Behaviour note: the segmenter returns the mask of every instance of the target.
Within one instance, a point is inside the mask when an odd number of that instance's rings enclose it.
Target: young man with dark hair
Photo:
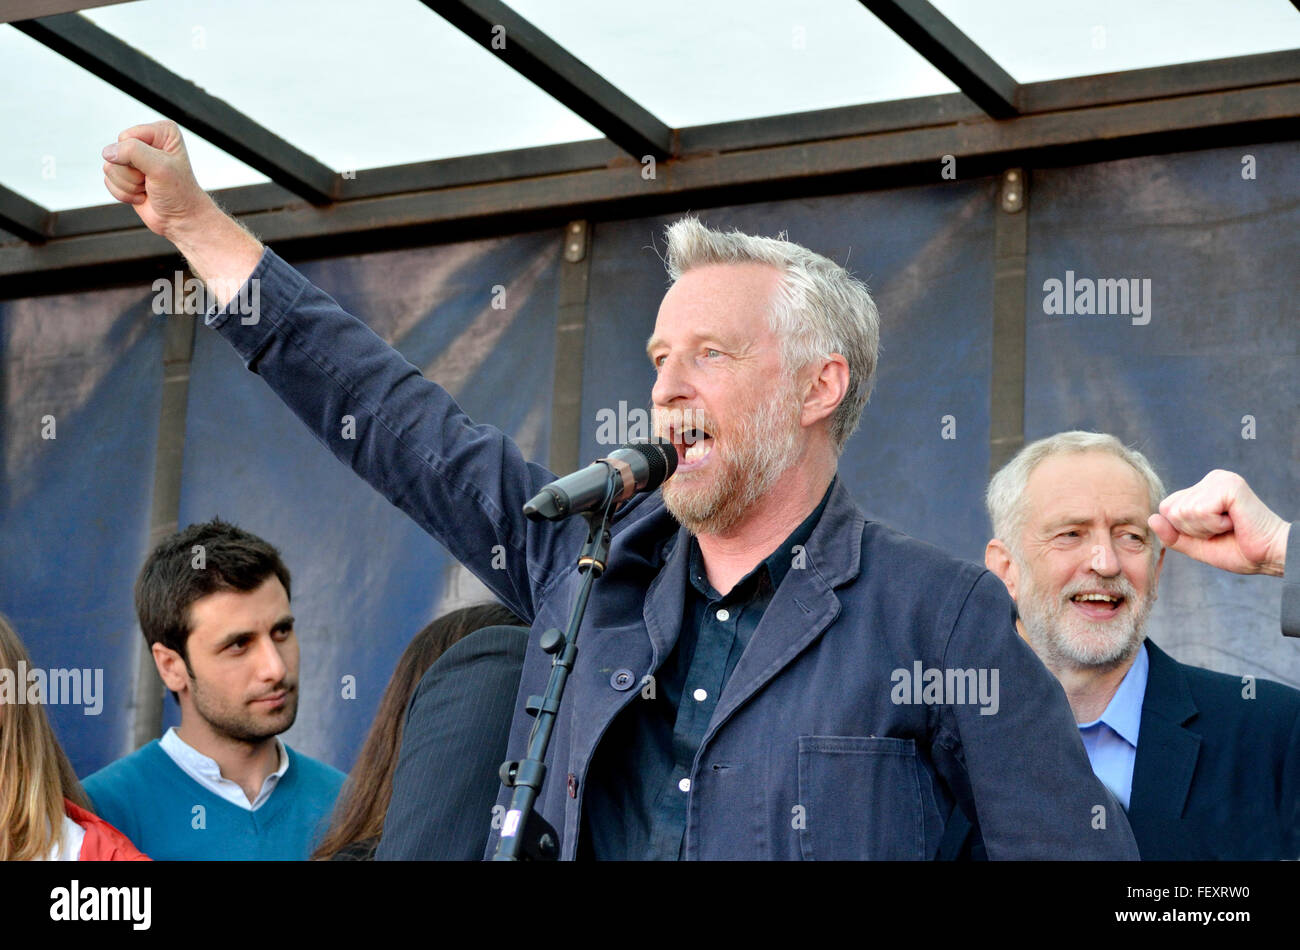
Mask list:
[[[135,596],[138,618],[159,673],[181,708],[181,726],[85,779],[84,787],[100,814],[155,859],[306,859],[345,778],[339,770],[293,751],[277,737],[296,720],[299,649],[290,608],[290,575],[274,546],[230,524],[215,520],[192,526],[163,541],[148,558],[137,582]]]

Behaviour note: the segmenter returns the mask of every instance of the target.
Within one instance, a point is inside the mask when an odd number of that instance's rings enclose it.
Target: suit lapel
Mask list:
[[[660,555],[663,560],[663,567],[654,578],[646,593],[643,609],[643,619],[652,649],[652,668],[657,670],[679,639],[684,614],[690,555],[690,536],[685,528],[679,528],[676,534],[669,539],[661,550]]]
[[[615,539],[606,575],[595,582],[578,646],[579,660],[567,686],[575,709],[585,710],[583,718],[574,720],[570,767],[575,774],[584,775],[600,736],[622,709],[642,693],[642,676],[657,668],[672,649],[680,633],[689,552],[688,537],[665,512],[653,514]],[[619,689],[611,685],[611,675],[625,668],[634,678],[632,686]],[[642,616],[627,612],[626,606],[645,596]]]
[[[802,560],[790,568],[773,598],[724,689],[705,738],[705,743],[733,712],[780,673],[783,668],[823,634],[840,613],[841,605],[834,589],[855,579],[859,572],[865,518],[854,503],[842,481],[837,479],[824,511],[806,545]]]
[[[1185,806],[1198,759],[1201,737],[1185,726],[1198,712],[1187,682],[1176,662],[1148,639],[1146,645],[1149,658],[1148,680],[1144,697],[1130,800],[1129,816],[1135,828],[1145,819],[1163,822],[1180,819]]]

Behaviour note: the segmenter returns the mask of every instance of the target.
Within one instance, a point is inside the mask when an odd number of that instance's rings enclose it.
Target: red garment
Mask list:
[[[78,860],[87,861],[147,861],[151,859],[139,851],[127,837],[110,824],[92,813],[79,807],[65,798],[65,811],[67,816],[83,828],[85,833]]]

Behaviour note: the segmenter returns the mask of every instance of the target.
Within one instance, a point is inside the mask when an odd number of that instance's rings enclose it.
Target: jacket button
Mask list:
[[[625,668],[617,670],[611,675],[610,680],[611,686],[615,689],[621,691],[625,691],[633,686],[635,682],[635,676],[631,670]]]

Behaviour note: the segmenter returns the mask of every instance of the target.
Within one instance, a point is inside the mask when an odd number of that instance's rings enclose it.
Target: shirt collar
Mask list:
[[[289,760],[285,746],[279,736],[275,737],[279,767],[266,778],[256,800],[250,804],[236,782],[222,776],[220,767],[215,760],[197,750],[180,738],[174,726],[160,740],[160,745],[176,764],[198,781],[233,803],[255,809],[267,799],[289,767]],[[233,794],[237,789],[238,797]]]
[[[1149,669],[1148,654],[1144,643],[1139,646],[1134,660],[1102,715],[1093,722],[1079,725],[1080,730],[1103,722],[1133,747],[1137,746],[1143,704]]]
[[[734,586],[731,592],[743,597],[749,589],[748,585],[756,580],[756,576],[765,573],[773,591],[779,586],[793,564],[792,548],[806,545],[817,525],[830,498],[838,476],[834,475],[817,507],[775,550]],[[689,576],[694,587],[707,597],[716,598],[718,594],[709,583],[703,567],[702,555],[696,538],[692,534],[690,542]],[[762,583],[759,577],[756,583]]]
[[[797,546],[806,546],[826,507],[838,476],[834,475],[818,506],[765,561],[774,588],[778,587],[790,569],[794,560],[791,549]]]

